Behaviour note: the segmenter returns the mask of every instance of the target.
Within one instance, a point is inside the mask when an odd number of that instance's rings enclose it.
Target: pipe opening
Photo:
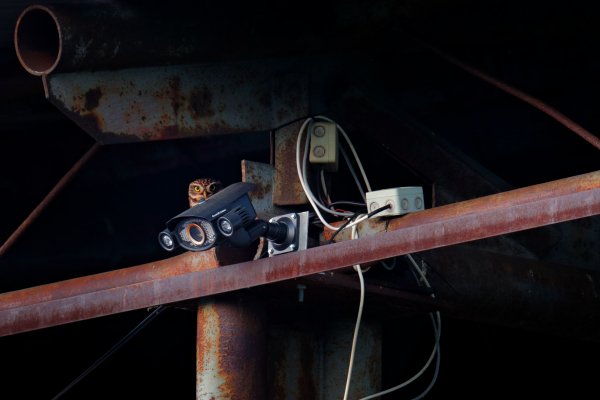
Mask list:
[[[23,67],[30,73],[34,75],[42,75],[50,73],[56,66],[60,58],[61,50],[61,37],[58,22],[50,10],[45,7],[37,6],[32,6],[23,11],[17,22],[14,39],[16,52],[19,60]]]

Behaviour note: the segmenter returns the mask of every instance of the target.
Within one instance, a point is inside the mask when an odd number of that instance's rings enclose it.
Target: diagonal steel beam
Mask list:
[[[589,216],[600,214],[600,171],[590,173],[423,211],[391,222],[388,232],[359,239],[282,255],[272,258],[234,264],[211,270],[200,270],[188,267],[190,258],[204,257],[203,253],[189,254],[140,266],[7,293],[0,295],[0,336],[8,335],[157,305],[217,294],[343,268],[353,264],[370,262],[391,257],[514,232]]]

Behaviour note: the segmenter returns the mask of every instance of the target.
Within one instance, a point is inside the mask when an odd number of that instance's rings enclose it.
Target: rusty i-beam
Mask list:
[[[0,336],[4,336],[137,309],[218,294],[343,268],[354,264],[365,263],[410,253],[447,246],[600,214],[600,171],[585,174],[431,209],[391,221],[388,232],[358,239],[254,261],[237,263],[209,270],[198,270],[199,265],[216,261],[209,254],[191,253],[139,266],[11,292],[0,295]]]

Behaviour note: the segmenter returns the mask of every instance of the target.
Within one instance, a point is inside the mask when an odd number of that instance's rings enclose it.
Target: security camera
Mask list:
[[[202,202],[174,217],[167,222],[167,228],[158,234],[159,244],[167,251],[171,251],[178,246],[191,251],[204,251],[224,242],[236,247],[243,247],[249,245],[261,236],[280,242],[290,236],[290,226],[281,222],[267,222],[256,218],[256,212],[247,193],[254,188],[254,184],[238,182],[229,186]]]

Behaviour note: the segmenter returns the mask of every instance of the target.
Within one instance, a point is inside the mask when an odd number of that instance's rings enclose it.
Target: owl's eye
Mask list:
[[[201,186],[194,186],[194,191],[197,192],[201,192],[202,188]]]
[[[213,193],[216,189],[216,185],[213,183],[209,185],[207,189],[209,191],[207,192]]]

